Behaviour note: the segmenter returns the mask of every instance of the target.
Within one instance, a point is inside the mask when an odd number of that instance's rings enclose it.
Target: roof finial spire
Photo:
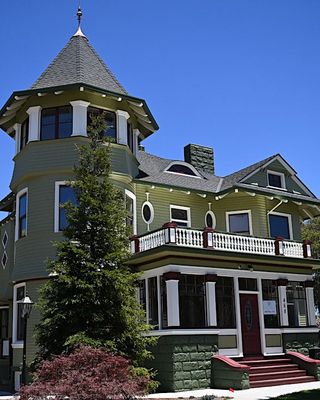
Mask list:
[[[81,6],[79,2],[79,5],[77,13],[78,25],[78,29],[80,28],[81,22],[81,18],[83,14],[82,13]]]
[[[81,28],[81,19],[83,14],[81,8],[80,1],[79,3],[78,10],[76,16],[77,14],[78,24],[78,29],[76,33],[75,32],[74,36],[81,36],[85,37],[85,36],[82,31]]]

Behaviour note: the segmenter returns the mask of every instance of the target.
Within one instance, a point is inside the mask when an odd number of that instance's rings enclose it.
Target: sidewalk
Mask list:
[[[299,384],[278,386],[262,388],[257,388],[232,392],[228,390],[214,389],[204,389],[191,391],[168,393],[158,393],[150,395],[145,399],[158,399],[167,400],[196,398],[199,398],[205,395],[213,395],[219,398],[227,398],[237,400],[260,400],[271,399],[286,394],[307,390],[320,389],[320,381],[315,382],[305,383]],[[11,400],[16,399],[15,397],[6,393],[0,392],[0,400]]]
[[[278,386],[269,387],[261,388],[256,388],[245,390],[240,390],[233,392],[228,390],[212,389],[204,389],[192,391],[169,393],[160,393],[149,395],[147,399],[182,399],[186,399],[190,397],[194,397],[199,398],[205,395],[213,395],[217,397],[233,399],[238,400],[257,400],[270,399],[281,395],[307,390],[320,389],[320,381],[315,382]]]

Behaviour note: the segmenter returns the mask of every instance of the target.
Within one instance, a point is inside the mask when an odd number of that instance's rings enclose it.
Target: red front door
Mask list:
[[[243,355],[254,355],[261,354],[260,329],[259,319],[258,304],[257,295],[253,294],[240,294],[241,320],[243,351]]]

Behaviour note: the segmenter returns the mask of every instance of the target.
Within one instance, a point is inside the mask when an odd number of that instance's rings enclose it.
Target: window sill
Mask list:
[[[15,342],[17,343],[12,343],[11,345],[13,349],[23,349],[24,345],[23,342]]]

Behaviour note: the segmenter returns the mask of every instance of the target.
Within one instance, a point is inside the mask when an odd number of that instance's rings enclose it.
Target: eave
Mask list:
[[[0,211],[9,212],[13,211],[13,207],[15,198],[15,194],[12,192],[11,192],[4,198],[0,201]]]
[[[16,112],[31,96],[52,93],[58,94],[64,91],[74,90],[77,89],[82,92],[85,91],[92,92],[100,94],[104,97],[110,97],[120,102],[118,103],[124,102],[134,114],[139,126],[139,130],[141,133],[140,138],[142,140],[151,135],[155,131],[159,129],[159,128],[153,116],[144,99],[101,89],[96,87],[81,83],[38,89],[32,89],[21,91],[14,91],[0,111],[0,127],[6,131],[13,125],[13,120],[16,115]],[[12,137],[12,133],[8,134]]]

